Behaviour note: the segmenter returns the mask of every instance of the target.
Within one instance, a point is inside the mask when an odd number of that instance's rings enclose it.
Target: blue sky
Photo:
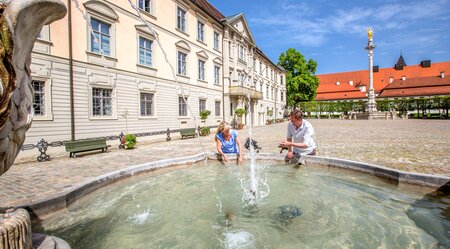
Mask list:
[[[394,66],[401,52],[408,66],[418,64],[423,60],[429,59],[434,62],[450,61],[450,0],[429,0],[423,1],[409,0],[303,0],[208,0],[227,17],[240,12],[244,13],[258,47],[276,63],[280,54],[290,48],[294,48],[301,52],[307,59],[315,59],[318,63],[317,74],[363,70],[368,68],[367,52],[363,49],[367,44],[367,28],[372,27],[376,47],[374,51],[374,64],[382,68]]]

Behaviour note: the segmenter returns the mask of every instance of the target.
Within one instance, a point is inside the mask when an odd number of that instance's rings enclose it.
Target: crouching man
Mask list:
[[[285,159],[290,159],[294,157],[299,158],[304,155],[316,155],[316,146],[314,140],[314,129],[310,122],[303,119],[303,113],[299,109],[294,109],[290,114],[290,121],[287,127],[287,140],[280,143],[280,148],[288,148],[288,153]]]

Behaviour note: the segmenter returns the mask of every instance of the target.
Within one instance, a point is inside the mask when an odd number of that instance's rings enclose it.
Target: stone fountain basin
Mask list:
[[[44,199],[35,201],[30,204],[19,206],[27,209],[30,213],[32,219],[39,219],[47,215],[66,208],[72,203],[78,199],[104,186],[133,176],[139,174],[164,169],[173,169],[173,167],[181,167],[205,160],[217,160],[216,153],[202,153],[191,156],[168,159],[131,166],[127,168],[111,172],[98,176],[74,186],[66,191]],[[418,185],[427,188],[432,192],[450,182],[450,177],[417,173],[406,172],[388,168],[378,165],[335,158],[316,156],[305,156],[305,164],[318,164],[325,166],[338,168],[366,173],[387,180],[393,184],[399,185],[404,184]],[[284,155],[276,153],[258,153],[255,160],[264,160],[285,161]],[[230,164],[234,164],[236,157],[235,155],[230,155]],[[250,154],[244,154],[244,160],[250,160]]]

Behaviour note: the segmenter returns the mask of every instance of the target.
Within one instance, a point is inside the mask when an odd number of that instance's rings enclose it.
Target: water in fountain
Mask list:
[[[243,173],[248,178],[250,172],[240,167],[225,167],[219,162],[210,159],[208,165],[194,164],[184,168],[144,174],[107,186],[72,203],[66,210],[38,222],[45,231],[66,239],[76,249],[143,248],[399,248],[449,248],[450,242],[448,235],[449,220],[442,215],[447,207],[448,197],[420,202],[427,190],[420,187],[393,184],[388,181],[366,174],[311,164],[306,167],[296,168],[286,167],[283,161],[276,163],[258,159],[260,165],[272,163],[268,171],[268,180],[271,187],[271,194],[257,205],[257,214],[242,206],[239,179],[234,175]],[[214,196],[210,190],[211,179],[215,179],[216,191],[221,195],[224,213],[218,213]],[[283,214],[280,209],[289,205],[299,207],[302,213]],[[249,160],[243,165],[249,168]]]

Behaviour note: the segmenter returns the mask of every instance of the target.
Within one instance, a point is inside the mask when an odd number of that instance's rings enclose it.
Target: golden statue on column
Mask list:
[[[371,40],[373,39],[373,32],[371,28],[369,27],[367,30],[368,39]]]

